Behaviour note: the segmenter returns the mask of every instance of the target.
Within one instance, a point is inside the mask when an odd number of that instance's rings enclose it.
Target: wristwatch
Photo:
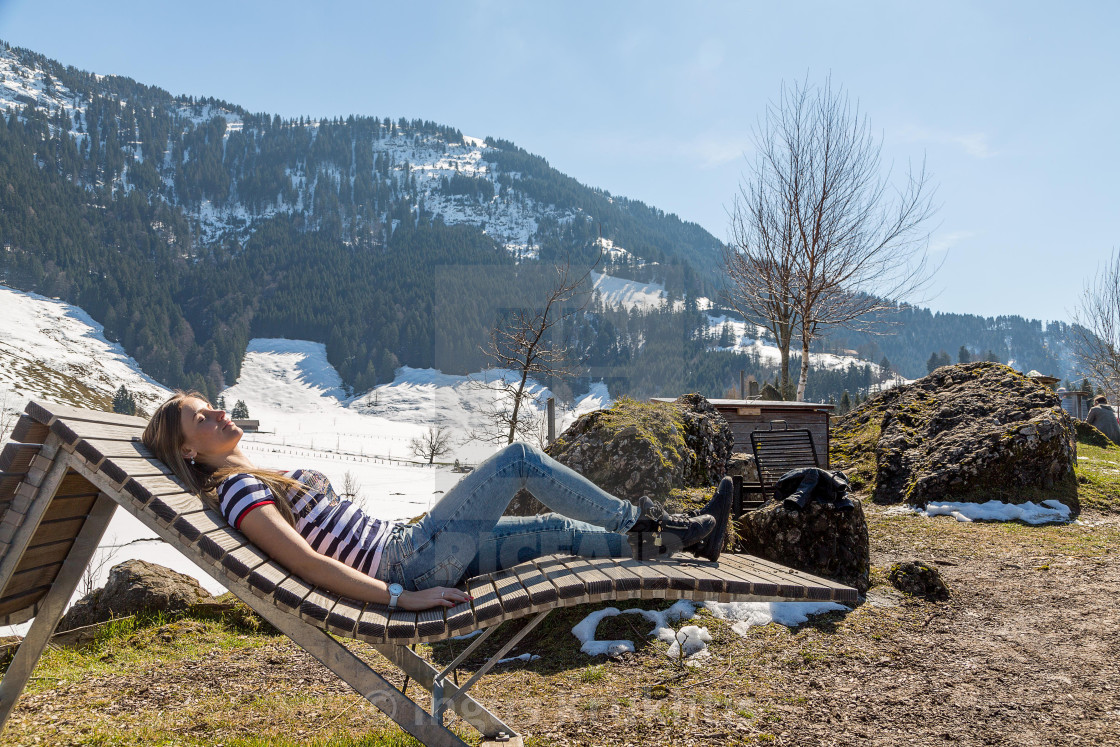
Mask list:
[[[404,589],[402,585],[397,583],[393,583],[388,586],[388,590],[390,594],[390,599],[388,605],[391,608],[397,608],[398,600]]]

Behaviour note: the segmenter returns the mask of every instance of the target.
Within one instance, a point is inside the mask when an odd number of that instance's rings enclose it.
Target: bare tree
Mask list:
[[[782,209],[785,203],[779,198],[783,185],[774,181],[778,174],[768,166],[764,150],[760,149],[752,181],[741,186],[731,214],[731,241],[724,249],[724,265],[731,287],[724,293],[727,300],[749,323],[765,325],[773,334],[780,352],[780,384],[783,397],[791,394],[789,369],[791,345],[797,322],[797,307],[793,292],[793,282],[795,267],[795,245],[790,212]]]
[[[361,491],[362,487],[360,482],[351,470],[347,470],[344,474],[342,496],[348,499],[353,500]]]
[[[821,88],[805,84],[783,87],[779,101],[768,106],[765,120],[755,132],[758,151],[753,178],[741,192],[739,212],[743,214],[743,236],[769,281],[752,291],[754,298],[770,299],[770,305],[760,304],[761,310],[745,305],[772,326],[795,323],[801,339],[801,366],[796,399],[805,399],[812,342],[828,327],[841,326],[873,330],[872,313],[897,309],[897,303],[924,287],[931,275],[927,254],[928,236],[919,229],[933,213],[931,187],[924,167],[908,173],[905,187],[895,190],[881,170],[881,140],[872,133],[868,118],[827,80]]]
[[[485,414],[501,430],[480,436],[486,440],[511,444],[519,435],[530,439],[538,429],[535,418],[525,416],[534,398],[528,386],[529,379],[557,381],[574,376],[572,352],[566,344],[553,335],[553,330],[564,321],[578,314],[587,305],[586,293],[581,304],[569,304],[603,255],[600,248],[599,259],[577,278],[572,270],[569,259],[554,268],[556,278],[546,291],[541,306],[514,308],[493,328],[488,345],[483,350],[490,364],[495,368],[512,370],[515,374],[511,379],[503,376],[482,385],[496,393],[491,410]]]
[[[1074,311],[1072,329],[1075,354],[1081,366],[1081,375],[1092,380],[1095,386],[1115,396],[1120,390],[1120,251],[1116,251],[1110,259],[1103,272],[1098,271],[1094,277],[1087,280],[1081,295],[1079,307]]]
[[[410,447],[411,453],[420,458],[426,458],[429,464],[433,464],[435,459],[451,452],[451,446],[450,442],[451,434],[450,429],[445,426],[429,426],[424,434],[410,441]]]

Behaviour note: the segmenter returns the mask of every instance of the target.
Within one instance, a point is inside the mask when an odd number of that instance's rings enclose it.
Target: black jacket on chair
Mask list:
[[[847,477],[840,471],[830,471],[814,467],[808,467],[790,471],[782,476],[775,485],[775,499],[784,499],[784,507],[791,510],[801,510],[812,500],[833,504],[837,508],[843,510],[851,510],[855,505],[846,497],[850,487]]]

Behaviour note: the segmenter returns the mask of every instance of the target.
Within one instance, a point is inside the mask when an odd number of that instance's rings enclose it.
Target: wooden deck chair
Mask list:
[[[448,708],[483,734],[484,743],[520,744],[518,733],[466,693],[469,688],[553,609],[596,601],[635,598],[734,601],[826,600],[853,604],[857,590],[749,556],[724,554],[717,565],[683,557],[656,563],[553,555],[466,581],[474,600],[449,609],[410,612],[345,598],[310,586],[267,557],[181,485],[138,441],[144,419],[31,401],[0,456],[0,625],[34,620],[0,683],[0,730],[12,710],[118,505],[127,510],[354,688],[409,733],[427,745],[465,745],[443,722]],[[331,635],[362,639],[432,694],[430,713],[385,680]],[[448,678],[503,621],[519,618],[527,621],[517,634],[460,686]],[[409,644],[443,639],[481,629],[485,631],[448,665],[439,670],[409,648]]]
[[[757,430],[750,433],[751,442],[756,462],[761,492],[764,500],[772,497],[777,481],[789,471],[806,467],[820,467],[811,431],[807,429],[787,429],[785,421],[772,421],[768,430]],[[773,427],[780,423],[782,428]]]

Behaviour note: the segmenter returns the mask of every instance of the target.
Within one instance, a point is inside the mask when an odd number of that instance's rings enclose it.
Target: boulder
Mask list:
[[[728,475],[738,475],[743,477],[744,484],[752,485],[758,484],[759,480],[756,460],[752,454],[742,453],[733,453],[729,459],[727,471]]]
[[[1057,499],[1078,512],[1075,475],[1076,446],[1073,422],[1052,390],[999,363],[981,362],[940,368],[928,377],[881,393],[835,421],[832,437],[833,465],[847,472],[855,489],[869,488],[878,503],[904,502],[921,507],[932,500],[985,502],[994,499],[1012,503]]]
[[[936,568],[922,561],[908,561],[892,565],[887,578],[893,586],[906,594],[932,601],[946,601],[949,597],[949,591]]]
[[[870,556],[867,526],[861,502],[854,499],[855,509],[841,512],[830,504],[812,500],[803,510],[787,510],[780,501],[772,501],[758,509],[746,512],[738,519],[739,545],[738,550],[813,574],[829,578],[853,587],[865,594],[870,586]]]
[[[196,579],[156,564],[134,559],[118,564],[111,569],[105,586],[88,594],[70,608],[59,623],[57,630],[62,631],[102,622],[114,617],[121,617],[146,612],[180,612],[199,602],[210,600],[213,596],[202,587]]]
[[[589,413],[581,417],[560,435],[545,451],[556,460],[588,478],[611,494],[635,502],[644,494],[664,504],[675,490],[715,486],[726,472],[734,441],[731,429],[715,407],[698,394],[688,394],[672,402],[640,402],[623,396],[610,408]],[[548,510],[523,490],[506,509],[506,515],[531,515]]]

